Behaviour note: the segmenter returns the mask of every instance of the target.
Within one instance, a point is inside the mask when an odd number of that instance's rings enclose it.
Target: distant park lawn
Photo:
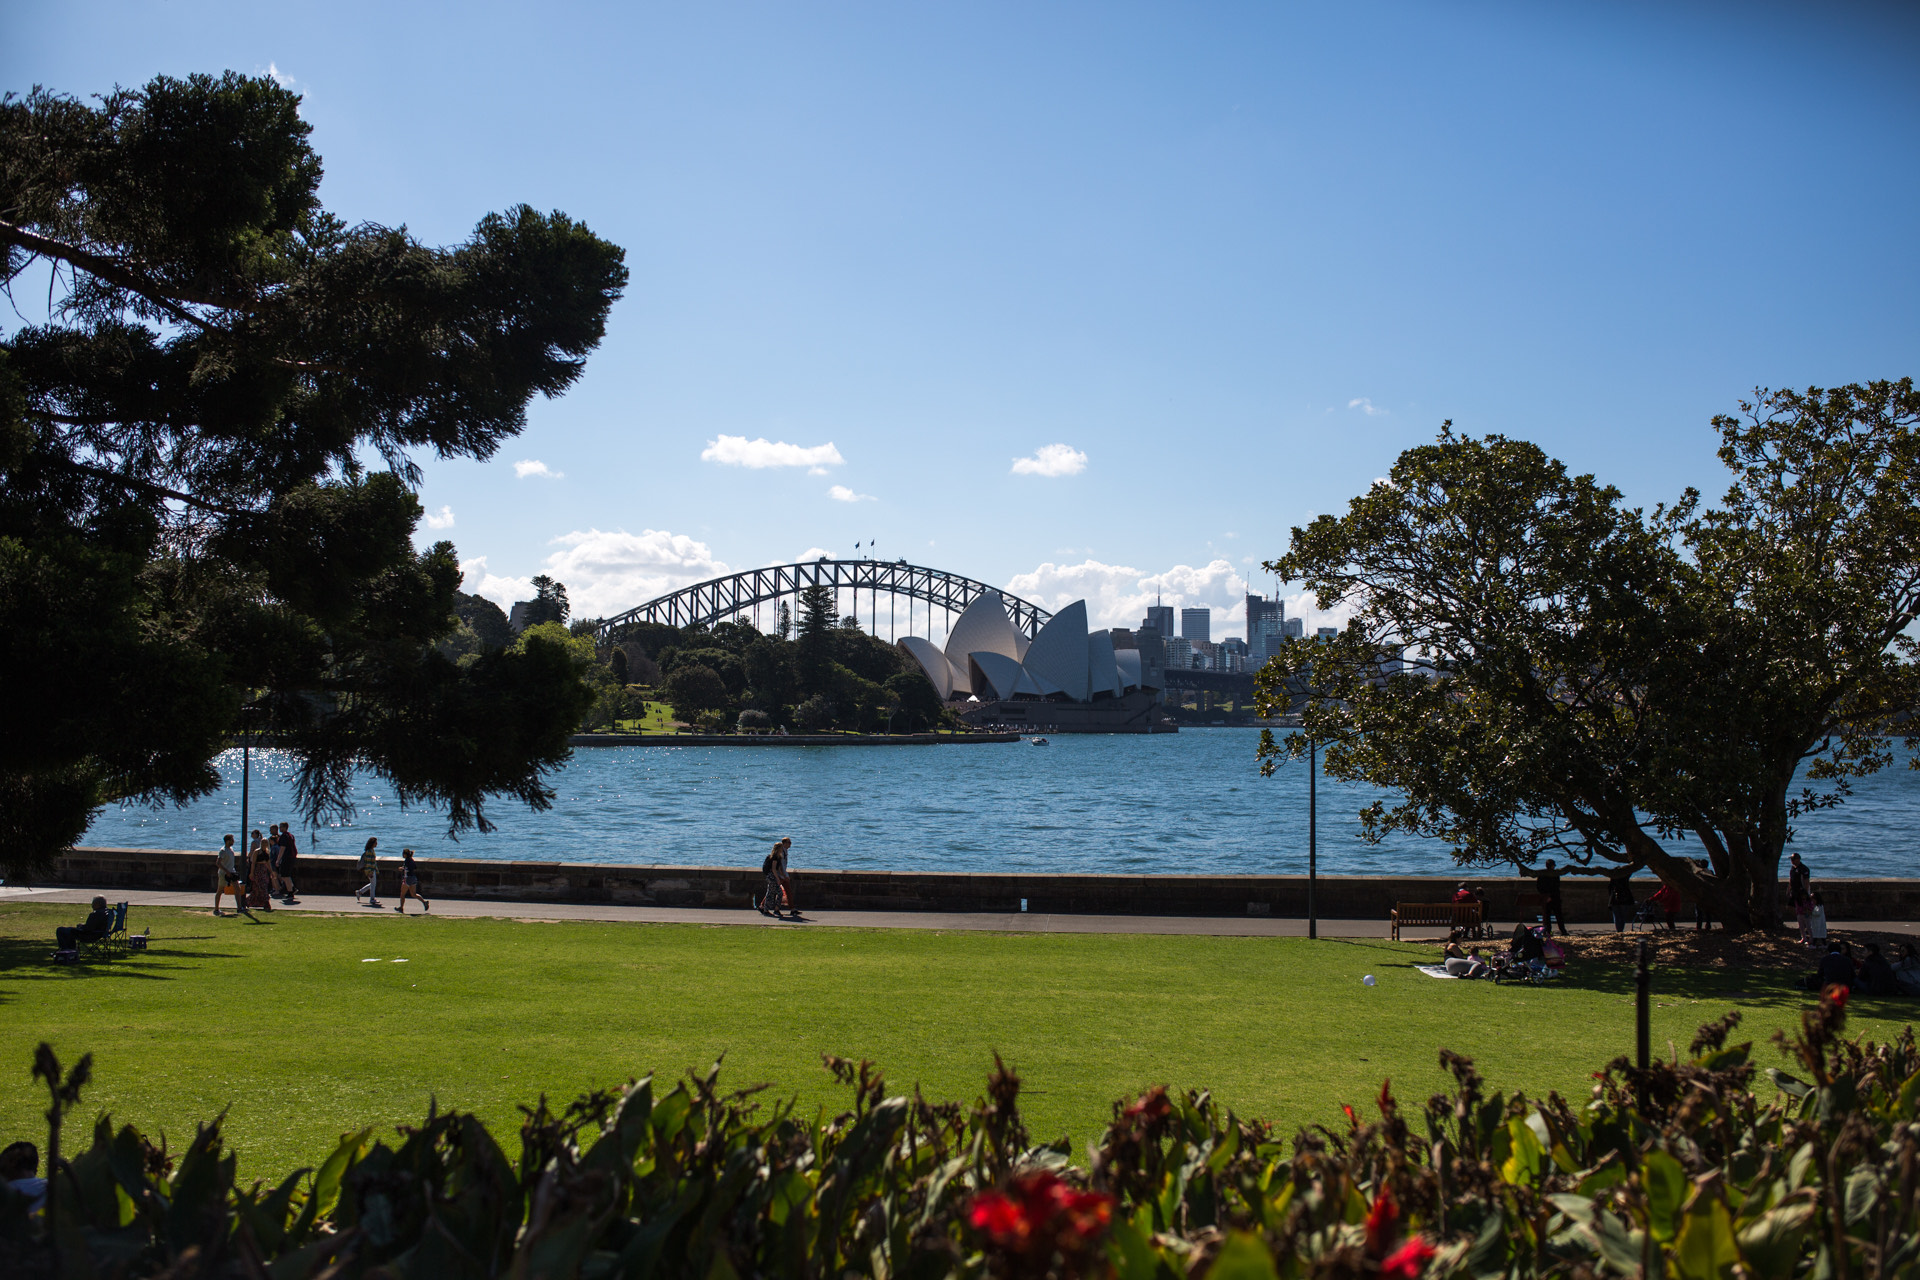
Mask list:
[[[1111,1101],[1158,1082],[1209,1089],[1239,1112],[1293,1125],[1336,1122],[1340,1103],[1368,1107],[1386,1076],[1402,1098],[1418,1101],[1444,1086],[1435,1051],[1442,1045],[1473,1056],[1496,1087],[1585,1097],[1593,1070],[1632,1048],[1631,972],[1589,964],[1555,987],[1533,988],[1428,979],[1409,968],[1432,950],[1370,941],[574,923],[281,913],[256,924],[181,910],[135,909],[134,927],[154,926],[150,952],[72,969],[45,964],[52,929],[84,914],[72,905],[0,905],[0,1140],[43,1135],[44,1096],[27,1077],[33,1045],[47,1039],[67,1062],[93,1051],[96,1081],[85,1103],[183,1144],[196,1122],[225,1110],[244,1173],[259,1177],[317,1161],[338,1133],[362,1123],[390,1127],[424,1116],[430,1095],[510,1129],[541,1091],[558,1100],[650,1070],[671,1077],[727,1054],[723,1077],[837,1111],[846,1097],[819,1066],[823,1052],[877,1061],[900,1091],[919,1082],[931,1099],[975,1097],[997,1049],[1024,1079],[1027,1121],[1037,1139],[1071,1134],[1077,1153],[1108,1118]],[[1654,1043],[1686,1045],[1695,1027],[1737,1005],[1762,1066],[1779,1060],[1766,1038],[1794,1021],[1806,1000],[1780,972],[1658,971]],[[1908,1021],[1913,1004],[1856,1000],[1852,1030],[1887,1038]]]
[[[667,703],[655,701],[640,702],[643,714],[637,718],[619,720],[614,724],[615,731],[635,733],[670,733],[683,723],[674,718],[671,708]]]

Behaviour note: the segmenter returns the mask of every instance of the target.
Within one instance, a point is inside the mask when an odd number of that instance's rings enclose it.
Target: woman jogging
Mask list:
[[[394,909],[397,913],[405,914],[404,907],[406,900],[411,897],[421,902],[423,910],[430,910],[430,903],[420,894],[417,869],[414,859],[414,851],[410,848],[402,848],[402,864],[399,870],[400,880],[400,902]]]

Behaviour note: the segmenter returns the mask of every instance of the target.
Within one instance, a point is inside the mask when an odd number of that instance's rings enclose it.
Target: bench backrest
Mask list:
[[[1397,918],[1404,924],[1417,922],[1440,924],[1457,924],[1478,923],[1482,905],[1476,902],[1419,903],[1396,903],[1394,910]]]

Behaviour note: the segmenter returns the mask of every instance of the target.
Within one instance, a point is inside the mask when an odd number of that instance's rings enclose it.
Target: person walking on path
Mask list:
[[[1677,918],[1682,899],[1680,894],[1673,884],[1663,879],[1660,887],[1653,896],[1651,900],[1665,918],[1667,932],[1677,931]]]
[[[281,828],[280,824],[269,824],[267,842],[271,855],[269,861],[270,883],[270,897],[285,897],[283,883],[279,868],[281,857],[280,836]]]
[[[1610,911],[1616,933],[1624,933],[1627,922],[1631,919],[1637,904],[1630,883],[1634,868],[1630,867],[1609,875],[1608,898]]]
[[[248,889],[247,900],[248,906],[272,911],[272,884],[273,874],[271,866],[270,847],[265,841],[257,846],[247,881]]]
[[[291,823],[281,823],[276,850],[276,867],[281,885],[284,889],[283,905],[294,905],[298,903],[295,884],[297,851],[297,844],[291,833]]]
[[[789,860],[790,850],[793,842],[791,837],[783,837],[775,847],[776,853],[775,870],[778,881],[790,918],[799,919],[800,915],[793,889]]]
[[[405,915],[404,906],[409,897],[419,900],[424,911],[430,911],[430,903],[420,894],[417,868],[414,859],[414,851],[409,848],[402,848],[402,864],[399,872],[400,878],[400,902],[393,910]]]
[[[365,877],[365,883],[355,892],[356,900],[365,897],[367,906],[377,908],[382,905],[377,896],[377,838],[369,837],[359,858],[358,866],[360,874]]]
[[[756,908],[762,915],[779,916],[784,893],[777,873],[782,851],[781,843],[776,842],[763,862],[764,886],[762,894],[753,902]]]
[[[1561,878],[1565,871],[1556,867],[1555,859],[1547,858],[1542,868],[1518,867],[1521,874],[1535,878],[1538,883],[1539,892],[1544,900],[1541,912],[1541,921],[1547,933],[1551,934],[1554,923],[1558,920],[1561,936],[1567,936],[1562,899]]]
[[[1797,851],[1790,854],[1789,880],[1789,900],[1795,913],[1800,932],[1800,941],[1806,945],[1812,945],[1814,941],[1810,926],[1814,903],[1810,887],[1810,872]]]
[[[215,873],[215,898],[213,915],[223,917],[222,902],[224,896],[231,893],[235,899],[237,912],[253,919],[251,912],[246,909],[237,862],[237,854],[233,837],[230,833],[225,838],[224,847],[218,852]]]

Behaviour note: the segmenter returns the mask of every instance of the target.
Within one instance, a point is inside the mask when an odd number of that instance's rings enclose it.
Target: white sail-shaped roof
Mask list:
[[[1028,648],[1022,664],[1039,684],[1049,685],[1078,702],[1089,701],[1089,656],[1085,601],[1076,601],[1059,610],[1041,629]]]
[[[1103,630],[1088,634],[1086,647],[1089,682],[1089,696],[1105,692],[1119,697],[1123,691],[1110,632]]]
[[[984,594],[967,607],[953,625],[945,651],[956,670],[962,670],[970,654],[983,651],[1001,654],[1018,664],[1024,656],[1028,642],[1009,620],[1001,596],[997,592]]]
[[[1142,681],[1142,668],[1140,651],[1136,649],[1117,650],[1114,655],[1119,672],[1119,678],[1124,689],[1141,687]]]
[[[943,701],[952,696],[954,687],[952,668],[943,652],[923,637],[909,636],[899,641],[899,646],[907,651],[919,665]]]
[[[1011,699],[1016,693],[1037,692],[1020,664],[1004,654],[982,650],[967,655],[972,666],[984,680],[986,688],[982,688],[977,680],[974,685],[974,693],[999,699]]]

